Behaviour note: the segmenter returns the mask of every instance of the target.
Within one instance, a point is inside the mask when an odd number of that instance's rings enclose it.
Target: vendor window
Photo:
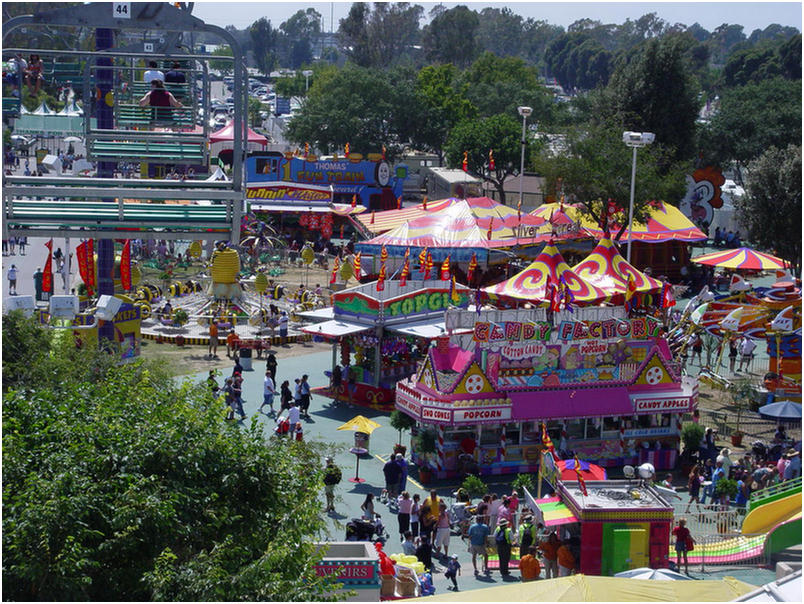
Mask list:
[[[646,414],[637,416],[637,420],[635,424],[635,428],[649,428],[656,425],[655,422],[655,414]]]
[[[567,434],[569,439],[583,439],[585,435],[584,434],[585,418],[580,418],[566,421],[566,428]]]
[[[484,426],[483,430],[481,434],[481,445],[498,445],[500,441],[500,432],[498,428],[488,428]]]
[[[601,437],[601,432],[603,421],[601,418],[588,418],[586,421],[586,439],[597,439]]]
[[[520,444],[520,428],[519,424],[505,424],[506,443],[509,445],[516,445]]]
[[[610,431],[619,431],[620,427],[621,419],[620,417],[604,417],[603,420],[603,431],[607,432]]]

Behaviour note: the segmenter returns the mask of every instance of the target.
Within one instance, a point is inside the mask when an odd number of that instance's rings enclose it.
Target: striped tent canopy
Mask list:
[[[648,207],[649,211],[646,225],[635,220],[633,226],[633,241],[653,242],[657,243],[671,240],[686,241],[697,241],[707,239],[706,235],[699,229],[677,208],[663,202],[651,202]],[[549,221],[551,214],[564,213],[587,231],[597,238],[603,237],[606,233],[589,216],[581,211],[581,204],[567,204],[551,203],[542,205],[531,213]],[[630,235],[627,228],[622,235],[621,242],[628,242]],[[609,230],[615,234],[621,226],[615,224]]]
[[[571,269],[553,243],[551,241],[528,267],[512,277],[493,286],[487,287],[483,291],[491,295],[508,297],[523,300],[542,302],[549,300],[549,293],[547,290],[548,276],[552,284],[558,286],[562,279],[572,294],[574,304],[592,304],[605,300],[610,296],[607,292],[588,282]]]
[[[333,214],[345,216],[348,215],[355,215],[360,214],[366,211],[365,206],[359,205],[353,207],[349,204],[333,203],[331,205]]]
[[[53,110],[49,108],[45,101],[43,100],[39,107],[33,111],[33,115],[52,115],[56,113]]]
[[[426,210],[422,204],[415,206],[378,212],[367,213],[363,216],[358,216],[357,219],[367,230],[373,234],[380,234],[394,229],[409,221],[426,216],[449,207],[452,204],[461,200],[455,198],[449,198],[436,201],[428,202]]]
[[[783,260],[772,255],[756,251],[750,248],[744,247],[739,248],[719,251],[692,258],[691,261],[696,263],[730,269],[757,270],[782,270],[786,267]]]
[[[58,115],[75,116],[79,116],[83,115],[83,109],[79,106],[74,98],[70,102],[66,103],[62,110],[58,112]]]
[[[610,237],[603,237],[586,259],[574,266],[572,270],[585,280],[612,295],[622,294],[626,292],[629,277],[633,277],[638,292],[660,292],[663,286],[662,282],[643,273],[626,261],[619,252]]]
[[[517,245],[532,245],[550,238],[549,233],[539,233],[537,229],[546,223],[543,219],[526,214],[518,215],[517,211],[487,198],[471,198],[464,200],[455,200],[445,208],[407,222],[396,228],[367,241],[356,244],[356,249],[365,253],[378,253],[384,245],[390,256],[402,256],[409,248],[412,253],[426,247],[431,253],[434,261],[443,260],[449,253],[455,261],[468,261],[475,252],[479,261],[487,259],[488,250],[508,248]],[[525,228],[530,227],[536,232],[532,236],[518,237],[515,231],[520,225]]]

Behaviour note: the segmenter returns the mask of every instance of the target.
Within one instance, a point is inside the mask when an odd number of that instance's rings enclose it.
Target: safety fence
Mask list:
[[[688,561],[691,567],[695,567],[702,572],[724,567],[768,567],[771,563],[771,557],[765,546],[767,534],[762,533],[758,534],[740,534],[731,536],[718,534],[693,535],[695,542],[693,551],[688,552]]]
[[[690,507],[690,511],[683,514],[687,521],[687,527],[697,540],[697,535],[714,535],[727,536],[739,533],[745,513],[745,509],[714,504],[710,505],[697,505],[693,503]]]

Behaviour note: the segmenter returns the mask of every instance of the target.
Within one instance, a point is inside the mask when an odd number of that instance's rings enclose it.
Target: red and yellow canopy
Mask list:
[[[688,241],[706,240],[706,235],[699,229],[677,208],[663,202],[650,202],[646,225],[635,220],[633,226],[633,241],[656,242],[662,242],[671,240]],[[594,236],[599,238],[605,235],[604,231],[586,214],[581,211],[580,204],[569,204],[549,203],[539,207],[531,213],[550,221],[550,215],[562,213],[566,215]],[[631,235],[626,229],[620,241],[627,242]],[[614,234],[621,226],[615,224],[610,229]]]
[[[750,248],[741,247],[739,248],[719,251],[692,258],[691,261],[697,263],[731,269],[758,270],[782,270],[786,267],[783,260],[772,255],[756,251]]]
[[[585,280],[570,268],[556,247],[550,242],[527,268],[510,278],[493,286],[487,287],[483,291],[489,294],[508,297],[523,300],[543,302],[549,300],[550,294],[547,289],[548,279],[552,285],[558,286],[562,281],[572,294],[573,302],[581,304],[591,304],[602,301],[608,298],[608,294],[603,290]]]
[[[583,279],[612,295],[622,294],[626,292],[629,277],[633,278],[637,292],[644,292],[661,291],[663,285],[661,281],[644,274],[629,263],[621,256],[615,245],[609,237],[604,237],[586,259],[573,267],[574,271]]]
[[[453,203],[460,201],[456,198],[450,198],[431,202],[428,202],[426,210],[422,204],[415,206],[378,212],[374,212],[373,219],[369,211],[365,215],[356,217],[370,233],[377,234],[392,230],[402,225],[406,222],[422,217],[441,210],[448,207]]]

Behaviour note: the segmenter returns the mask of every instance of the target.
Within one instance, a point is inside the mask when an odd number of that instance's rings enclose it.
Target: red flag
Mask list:
[[[376,211],[372,210],[370,221],[370,224],[374,224],[375,220],[375,212]]]
[[[521,224],[521,215],[522,201],[523,200],[519,199],[517,205],[518,220]]]
[[[355,276],[359,281],[361,274],[360,275],[361,268],[361,251],[354,255],[353,265]]]
[[[355,208],[357,204],[357,197],[355,193],[352,198],[351,204],[351,208]]]
[[[384,262],[382,262],[376,286],[376,291],[384,291],[384,282],[386,278],[386,266]]]
[[[427,209],[427,205],[428,199],[426,195],[425,195],[423,199],[422,208],[425,212]]]
[[[468,266],[467,280],[470,284],[473,279],[474,273],[478,266],[477,258],[474,252],[473,253]]]
[[[465,151],[463,153],[462,168],[464,172],[468,172],[468,153],[469,152]]]
[[[52,292],[53,281],[52,268],[52,252],[53,240],[52,238],[45,244],[48,250],[47,258],[45,262],[43,275],[42,276],[42,292],[48,293]]]
[[[340,267],[340,261],[337,255],[334,260],[333,269],[330,278],[330,285],[336,283],[337,279],[337,273]]]
[[[400,195],[397,199],[397,209],[401,209],[402,205],[402,198]]]
[[[425,263],[425,272],[424,279],[426,280],[430,278],[430,272],[433,267],[433,261],[432,256],[428,251]]]
[[[673,295],[671,285],[666,281],[663,286],[662,295],[662,308],[669,308],[676,305],[676,302]]]
[[[87,251],[88,275],[90,281],[91,287],[92,292],[94,293],[96,286],[96,279],[95,281],[96,273],[95,259],[94,248],[94,240],[90,238],[87,242]]]
[[[492,236],[493,226],[493,215],[490,219],[490,220],[487,232],[487,240],[491,241]]]
[[[380,260],[384,263],[387,261],[388,257],[388,253],[385,245],[383,245],[381,249]]]
[[[450,280],[450,256],[448,255],[441,265],[441,280]]]
[[[384,161],[386,158],[386,147],[384,144],[382,147],[382,160]]]
[[[496,168],[494,159],[493,155],[493,151],[491,148],[489,151],[489,169],[493,171]]]
[[[580,491],[581,491],[584,496],[588,496],[584,478],[583,478],[580,466],[580,463],[576,455],[574,458],[574,467],[576,474]]]
[[[555,449],[552,441],[546,429],[546,425],[542,422],[541,427],[542,439],[542,443],[544,448],[551,453],[555,453]]]
[[[549,297],[550,306],[552,311],[556,312],[560,311],[561,307],[561,297],[559,289],[558,284],[552,283],[548,277],[547,288],[547,294]]]
[[[426,270],[428,252],[426,247],[424,247],[418,256],[418,259],[420,267],[420,270],[423,274]]]
[[[92,295],[91,287],[88,275],[89,271],[88,258],[87,260],[88,252],[88,245],[86,241],[79,244],[76,248],[76,257],[78,264],[79,273],[83,282],[87,288],[89,295]]]
[[[349,158],[350,152],[350,145],[348,141],[345,145],[344,150],[344,154],[347,159]]]
[[[407,278],[408,278],[410,274],[409,259],[405,258],[402,270],[400,274],[400,285],[405,286],[407,282]]]
[[[121,276],[121,286],[124,291],[128,291],[132,289],[131,275],[130,240],[126,239],[123,244],[121,256],[120,272]]]

